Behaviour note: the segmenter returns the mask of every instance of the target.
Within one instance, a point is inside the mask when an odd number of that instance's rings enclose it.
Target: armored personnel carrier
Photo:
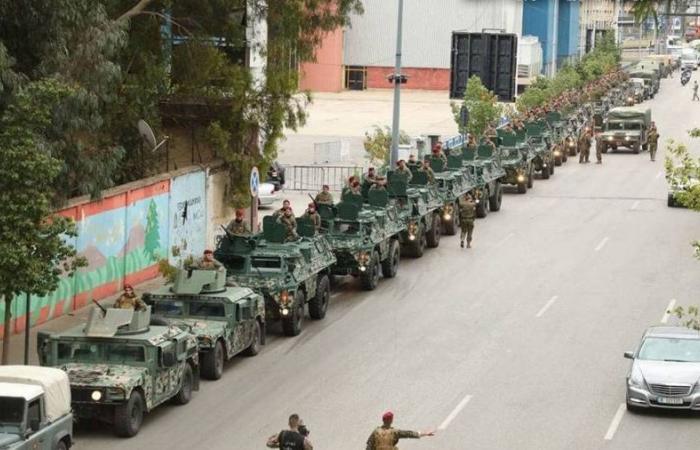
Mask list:
[[[265,298],[265,321],[280,320],[284,334],[288,336],[297,336],[302,330],[306,304],[311,318],[319,320],[325,317],[330,297],[330,284],[329,275],[331,268],[336,262],[336,258],[328,241],[324,235],[317,234],[311,220],[297,219],[297,232],[300,238],[294,241],[286,242],[286,230],[273,216],[263,217],[263,232],[253,236],[241,236],[228,234],[221,239],[214,253],[216,259],[225,266],[229,283],[250,288]]]
[[[225,361],[240,353],[253,357],[259,353],[261,344],[265,343],[265,306],[262,296],[245,287],[226,287],[226,271],[222,268],[218,270],[179,269],[173,284],[143,295],[144,301],[152,307],[154,317],[162,318],[172,324],[186,324],[198,339],[201,373],[204,378],[215,380],[221,378]]]
[[[406,230],[406,223],[401,219],[397,204],[389,202],[388,192],[384,190],[371,190],[367,192],[367,203],[348,201],[342,201],[334,208],[328,208],[328,213],[322,213],[325,220],[329,222],[326,236],[335,254],[337,260],[331,270],[334,275],[350,275],[359,277],[363,288],[367,290],[374,290],[378,285],[380,274],[386,278],[393,278],[397,274],[400,257],[400,234]]]
[[[530,122],[525,124],[527,132],[527,139],[534,156],[532,161],[535,171],[539,172],[543,179],[549,179],[554,173],[554,157],[551,142],[551,136],[549,132],[548,127],[545,121],[539,121],[535,122]]]
[[[552,135],[552,142],[558,144],[557,150],[553,150],[554,162],[555,166],[560,166],[568,160],[568,152],[566,149],[566,138],[568,134],[567,125],[567,120],[565,116],[559,112],[549,112],[546,117],[546,119],[550,127]]]
[[[91,310],[87,324],[76,326],[64,332],[49,333],[39,332],[37,346],[41,365],[60,368],[66,372],[70,381],[71,398],[74,415],[80,419],[97,419],[113,424],[115,433],[120,436],[129,437],[136,435],[141,427],[144,415],[170,399],[179,404],[189,403],[193,391],[199,388],[199,366],[197,338],[188,331],[189,327],[150,325],[150,306],[144,311],[96,307]]]
[[[514,135],[509,133],[502,133],[499,139],[500,143],[496,151],[498,155],[500,163],[504,173],[499,179],[502,184],[516,185],[518,193],[526,193],[528,188],[532,188],[534,177],[534,167],[533,160],[535,155],[530,149],[525,130],[517,130]],[[481,145],[478,150],[479,154],[488,154],[494,151],[487,146]]]
[[[462,149],[464,145],[464,141],[463,136],[459,135],[454,137],[447,139],[445,146],[450,154],[448,157],[448,163],[446,167],[441,164],[432,163],[432,168],[434,172],[439,194],[443,203],[440,212],[442,223],[442,232],[447,235],[455,235],[459,227],[458,199],[463,195],[470,192],[476,194],[478,181],[471,171],[463,165],[463,154]]]

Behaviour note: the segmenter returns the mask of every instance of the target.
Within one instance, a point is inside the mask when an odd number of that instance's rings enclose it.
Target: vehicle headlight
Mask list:
[[[625,136],[625,140],[627,141],[631,140],[631,136]]]
[[[555,150],[554,153],[555,156],[560,156],[561,152],[559,150]]]
[[[631,374],[628,378],[628,385],[632,387],[645,388],[645,382],[642,374],[640,370],[635,366],[632,370]]]
[[[613,141],[614,139],[614,137],[612,136],[608,136],[608,138],[606,138],[610,141]]]
[[[418,226],[415,222],[411,222],[408,226],[408,237],[411,241],[415,240],[417,232],[418,232]]]
[[[524,182],[525,180],[525,179],[524,175],[520,174],[517,177],[518,182]]]
[[[97,401],[96,402],[101,400],[103,396],[102,392],[98,390],[96,390],[91,393],[91,397],[93,401]]]
[[[628,101],[631,102],[633,101],[633,98],[632,97],[628,97]]]
[[[289,309],[287,308],[282,308],[281,313],[283,316],[287,316],[289,313]]]

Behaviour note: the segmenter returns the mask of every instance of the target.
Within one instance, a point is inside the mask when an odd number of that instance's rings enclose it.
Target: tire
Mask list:
[[[495,191],[489,199],[489,207],[490,211],[495,212],[499,211],[501,207],[502,199],[502,188],[501,183],[497,181],[495,185]]]
[[[389,254],[385,260],[383,261],[381,266],[382,270],[382,276],[385,278],[394,278],[398,272],[398,268],[400,259],[400,246],[397,240],[392,240],[390,245]]]
[[[527,183],[527,188],[530,189],[533,187],[534,183],[534,172],[532,167],[529,168]]]
[[[325,317],[329,302],[330,296],[330,281],[326,275],[322,275],[318,278],[316,290],[316,294],[309,302],[309,314],[312,319],[316,320],[320,320]]]
[[[143,421],[145,405],[141,392],[134,390],[129,398],[126,402],[115,407],[114,416],[114,430],[116,435],[122,437],[133,437],[138,433]]]
[[[294,308],[291,309],[288,317],[282,319],[282,323],[283,333],[287,336],[296,336],[300,334],[303,326],[304,312],[304,294],[301,290],[297,290],[294,299]]]
[[[527,191],[527,185],[525,181],[521,182],[523,183],[518,183],[517,186],[517,192],[521,194],[525,194]]]
[[[375,252],[373,252],[371,260],[371,264],[367,267],[365,271],[361,273],[360,278],[361,284],[363,289],[369,291],[374,290],[378,286],[380,274],[380,263],[378,254]]]
[[[457,221],[458,216],[457,211],[455,204],[451,204],[452,206],[452,210],[451,219],[446,221],[441,217],[442,228],[443,234],[448,235],[455,235],[457,231],[458,226]]]
[[[423,256],[427,243],[424,231],[420,231],[419,234],[414,241],[410,241],[406,246],[406,254],[410,256],[415,258],[419,258]]]
[[[676,203],[673,193],[668,193],[667,200],[667,206],[670,207],[675,207],[677,206]]]
[[[632,146],[632,150],[634,154],[639,154],[640,152],[640,144],[635,144]]]
[[[439,214],[434,214],[432,222],[432,227],[428,232],[426,237],[427,239],[427,246],[430,248],[436,248],[439,246],[441,234],[441,220]]]
[[[642,144],[642,150],[647,151],[648,149],[648,144]]]
[[[225,350],[221,341],[217,341],[211,351],[202,354],[201,373],[203,378],[211,380],[216,380],[220,379],[223,373],[223,370],[225,358]]]
[[[542,179],[549,179],[550,177],[550,169],[548,164],[546,167],[542,167],[541,174]]]
[[[185,363],[185,367],[182,376],[182,380],[181,387],[177,394],[173,398],[174,402],[179,405],[184,405],[190,402],[192,395],[193,386],[194,382],[194,377],[193,373],[192,368],[189,363]]]
[[[601,149],[601,153],[605,154],[608,153],[608,147],[606,145],[602,145]]]
[[[68,447],[65,441],[63,439],[56,444],[55,450],[68,450]]]
[[[555,171],[555,164],[550,164],[549,166],[549,170],[550,176],[553,175],[554,175]]]
[[[566,152],[562,152],[562,162],[565,163],[568,161],[568,153]]]
[[[560,166],[563,164],[563,160],[564,160],[562,156],[556,156],[554,160],[554,165],[556,166]]]
[[[476,218],[483,218],[487,217],[488,213],[489,193],[486,189],[486,195],[481,197],[478,201],[476,208]]]
[[[245,356],[256,356],[260,352],[260,348],[262,339],[261,332],[262,334],[262,329],[259,321],[255,319],[255,323],[253,333],[253,338],[249,346],[243,352]]]

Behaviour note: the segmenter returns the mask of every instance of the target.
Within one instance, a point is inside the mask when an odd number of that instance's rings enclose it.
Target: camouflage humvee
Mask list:
[[[172,398],[177,404],[188,404],[193,391],[199,388],[199,366],[196,337],[182,327],[150,325],[150,307],[144,311],[121,309],[91,309],[87,324],[74,327],[64,332],[50,333],[39,332],[37,346],[41,365],[60,368],[67,373],[70,381],[73,412],[79,418],[101,420],[112,424],[117,435],[127,437],[137,434],[141,426],[144,414]]]
[[[330,281],[328,276],[331,266],[337,262],[333,252],[325,236],[316,233],[312,222],[307,219],[297,219],[298,240],[286,242],[286,229],[271,216],[263,217],[263,233],[252,236],[241,236],[229,234],[222,237],[214,253],[217,260],[225,265],[229,282],[250,288],[264,296],[266,320],[281,320],[284,333],[289,336],[297,336],[301,331],[307,303],[311,319],[324,319],[330,297]]]
[[[174,323],[186,323],[199,342],[199,351],[202,377],[215,380],[221,378],[225,361],[242,352],[250,356],[257,355],[265,338],[265,309],[262,297],[246,287],[226,287],[226,274],[223,267],[219,270],[180,269],[172,286],[166,286],[153,293],[144,294],[143,300],[152,307],[154,316],[162,317]]]
[[[348,275],[359,276],[363,289],[374,290],[378,284],[380,273],[386,278],[396,277],[400,258],[399,234],[406,229],[406,225],[400,218],[397,206],[389,201],[387,190],[371,190],[367,192],[368,203],[361,203],[349,200],[342,201],[334,208],[328,208],[328,212],[323,215],[328,218],[329,225],[326,236],[335,254],[337,261],[332,267],[331,272],[336,275]]]

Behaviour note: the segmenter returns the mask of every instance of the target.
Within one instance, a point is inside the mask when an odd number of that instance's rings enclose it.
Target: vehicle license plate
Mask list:
[[[681,398],[674,398],[658,397],[657,401],[661,404],[676,405],[682,405],[683,403],[683,399]]]

